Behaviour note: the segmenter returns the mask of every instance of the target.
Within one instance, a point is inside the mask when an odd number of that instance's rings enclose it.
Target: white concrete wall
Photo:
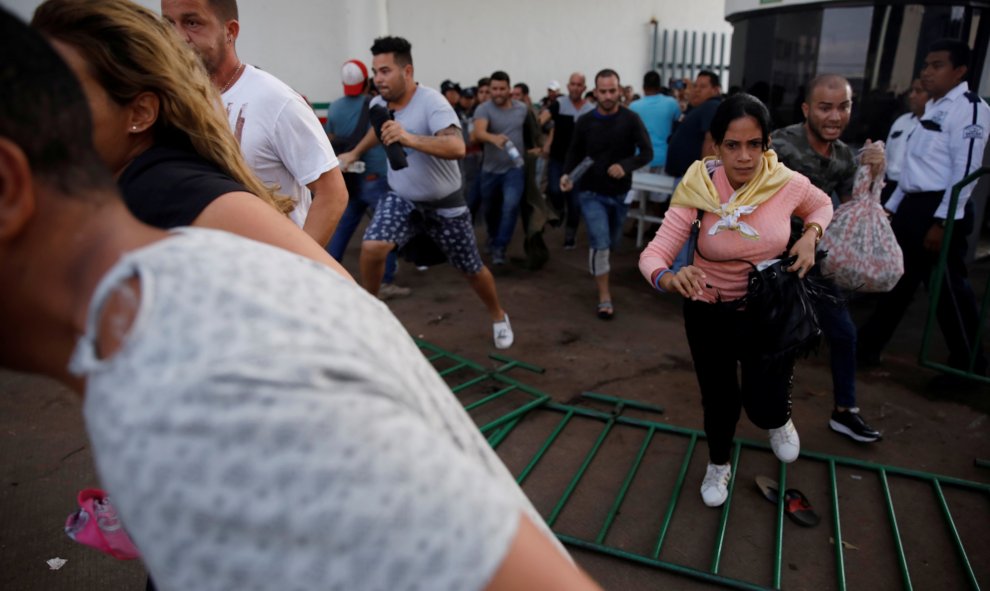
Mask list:
[[[514,82],[523,81],[530,85],[535,99],[544,96],[546,83],[553,78],[564,84],[572,71],[583,71],[589,79],[600,69],[609,67],[618,71],[624,83],[640,89],[643,74],[649,69],[652,38],[651,18],[656,18],[661,29],[688,29],[731,33],[731,26],[723,20],[723,0],[696,0],[688,3],[656,0],[572,0],[568,1],[506,0],[498,2],[466,2],[462,0],[432,0],[429,10],[423,10],[422,3],[409,0],[388,0],[389,33],[409,38],[412,45],[418,80],[433,87],[446,77],[469,86],[498,68],[507,71]]]
[[[469,86],[498,68],[507,71],[514,81],[528,82],[536,98],[543,97],[546,82],[554,78],[564,84],[571,71],[584,71],[589,77],[605,66],[618,70],[624,82],[639,90],[643,74],[649,66],[651,46],[651,19],[656,18],[660,28],[732,33],[724,18],[725,0],[693,0],[685,3],[666,0],[622,0],[604,3],[600,0],[502,0],[498,2],[451,0],[294,0],[285,3],[265,0],[240,0],[239,5],[241,30],[237,51],[244,60],[268,70],[315,102],[335,99],[341,95],[338,66],[348,59],[358,57],[370,65],[370,45],[376,36],[387,34],[404,36],[412,43],[417,80],[435,88],[445,77]],[[0,0],[2,4],[27,19],[41,0]],[[137,0],[141,4],[159,12],[159,0]]]

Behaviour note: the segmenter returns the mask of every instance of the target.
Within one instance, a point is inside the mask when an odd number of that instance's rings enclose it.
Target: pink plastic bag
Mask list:
[[[887,292],[893,288],[904,272],[903,253],[890,226],[889,220],[880,203],[880,195],[884,183],[876,182],[871,188],[871,177],[869,167],[864,165],[857,170],[854,185],[852,199],[837,208],[819,247],[828,250],[828,256],[821,261],[822,273],[844,289],[865,292]]]
[[[65,532],[71,539],[122,560],[138,558],[140,554],[126,532],[109,498],[101,489],[86,489],[79,492],[78,496],[79,510],[68,517],[65,526]]]

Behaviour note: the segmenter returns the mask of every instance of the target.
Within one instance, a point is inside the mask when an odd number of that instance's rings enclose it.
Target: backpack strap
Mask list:
[[[347,152],[357,146],[366,134],[370,124],[370,105],[371,97],[365,94],[358,121],[349,135],[343,138],[336,138],[331,143],[336,154]]]

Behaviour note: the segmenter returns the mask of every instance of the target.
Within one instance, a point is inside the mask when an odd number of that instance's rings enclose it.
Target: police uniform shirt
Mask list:
[[[907,141],[907,151],[899,185],[887,205],[888,209],[895,211],[905,193],[941,191],[945,194],[934,215],[936,219],[946,219],[953,185],[975,170],[981,165],[990,125],[990,107],[974,93],[968,91],[968,83],[962,82],[938,101],[929,100],[920,122],[910,134]],[[956,220],[964,217],[964,207],[976,183],[971,183],[961,191],[955,213]]]
[[[886,158],[886,177],[894,182],[900,180],[905,155],[907,138],[918,124],[919,118],[909,111],[896,119],[892,125],[885,144]]]

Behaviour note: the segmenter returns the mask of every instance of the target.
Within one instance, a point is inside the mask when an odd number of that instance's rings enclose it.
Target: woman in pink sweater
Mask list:
[[[794,355],[768,360],[753,354],[752,337],[736,300],[745,295],[750,265],[778,257],[787,249],[792,214],[805,220],[804,234],[787,253],[798,257],[789,269],[803,278],[815,261],[815,246],[832,217],[831,200],[805,177],[782,166],[769,146],[770,118],[767,108],[751,94],[737,94],[723,101],[712,120],[711,131],[715,144],[715,159],[708,158],[691,166],[678,186],[661,228],[640,256],[639,269],[657,290],[678,293],[684,297],[685,328],[702,396],[704,426],[709,448],[709,465],[700,491],[706,505],[716,507],[724,503],[732,470],[729,462],[731,443],[742,407],[755,425],[768,430],[774,454],[783,462],[794,462],[800,451],[799,437],[790,418],[790,397]],[[687,240],[701,210],[702,215],[695,261],[675,271],[669,268]],[[741,382],[736,376],[741,365]]]

